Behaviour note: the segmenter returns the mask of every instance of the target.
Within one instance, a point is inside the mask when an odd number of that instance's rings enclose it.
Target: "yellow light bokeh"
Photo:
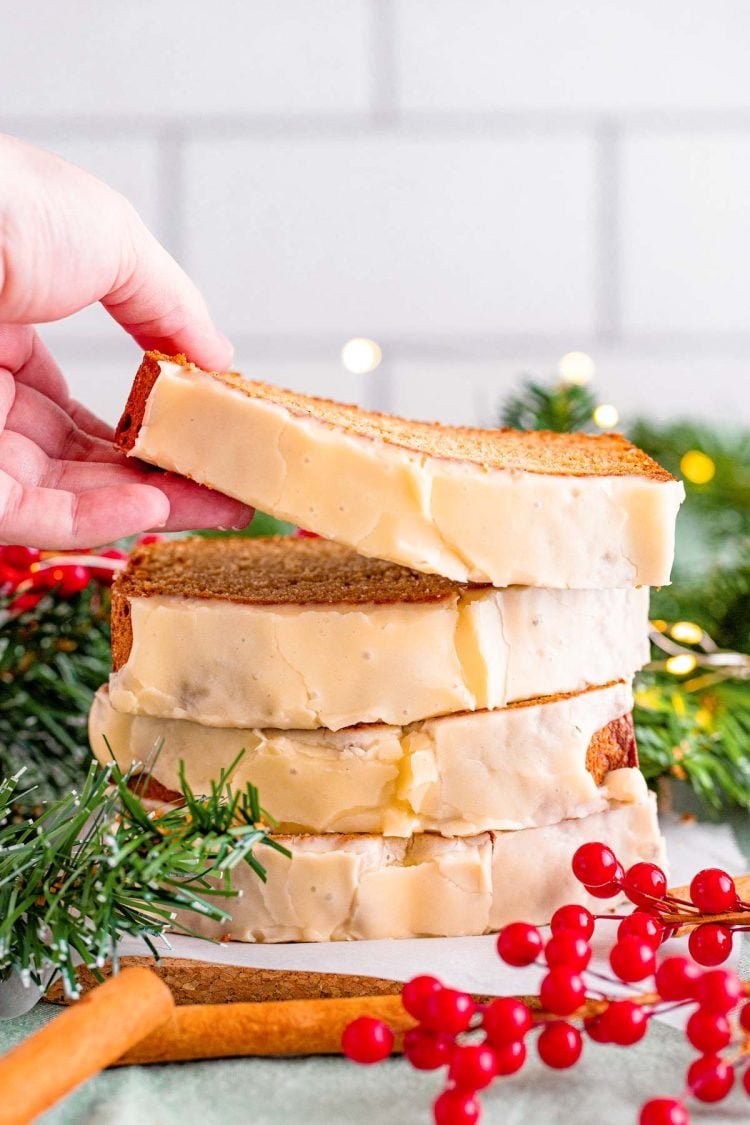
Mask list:
[[[558,376],[563,383],[580,386],[586,385],[593,379],[595,372],[595,364],[591,357],[585,353],[578,351],[573,351],[562,356],[558,363]]]
[[[682,457],[680,463],[680,470],[684,478],[694,484],[707,484],[715,475],[716,469],[715,464],[711,457],[699,450],[689,450]]]
[[[600,429],[610,429],[616,426],[619,421],[619,412],[615,406],[611,404],[604,403],[598,405],[594,410],[592,416],[595,423]]]
[[[670,657],[666,662],[665,666],[667,671],[676,676],[686,675],[694,671],[697,666],[697,658],[692,654],[687,653]]]
[[[670,635],[678,642],[690,644],[699,644],[703,637],[703,631],[701,627],[694,622],[686,621],[678,621],[670,628]]]
[[[341,360],[346,370],[353,374],[364,374],[374,370],[378,367],[382,359],[382,351],[378,344],[367,338],[352,338],[344,345],[341,352]]]

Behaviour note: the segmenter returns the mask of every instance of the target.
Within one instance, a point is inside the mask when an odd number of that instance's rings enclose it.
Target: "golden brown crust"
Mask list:
[[[215,379],[245,395],[277,405],[292,414],[358,437],[399,447],[415,454],[478,465],[486,469],[499,469],[549,475],[580,476],[637,476],[659,482],[674,480],[670,474],[620,434],[609,433],[597,435],[459,427],[408,420],[285,390],[259,381],[249,380],[234,372],[202,372],[181,355],[170,357],[157,352],[148,352],[137,373],[125,411],[117,429],[116,444],[126,452],[133,448],[144,414],[146,403],[159,373],[159,361],[175,362],[197,376]]]
[[[288,536],[258,537],[237,536],[212,538],[197,537],[163,541],[135,548],[124,571],[116,580],[115,590],[130,597],[167,596],[214,599],[257,605],[349,605],[434,602],[457,596],[466,586],[443,577],[414,571],[404,566],[360,555],[352,549],[324,538]]]
[[[131,555],[126,569],[115,580],[112,590],[112,645],[114,666],[117,670],[126,660],[133,642],[129,600],[136,597],[167,596],[222,600],[255,605],[371,605],[401,603],[433,603],[457,596],[464,587],[440,576],[416,572],[400,565],[365,557],[339,544],[319,538],[278,537],[238,538],[196,538],[168,541],[136,548]]]
[[[628,714],[610,722],[593,735],[586,753],[586,767],[597,786],[601,785],[609,771],[627,767],[636,767],[638,763],[632,715]],[[153,774],[147,775],[140,774],[132,777],[127,784],[144,800],[175,804],[183,802],[180,794],[162,785]],[[339,835],[342,839],[353,837]],[[158,759],[154,768],[158,769]]]

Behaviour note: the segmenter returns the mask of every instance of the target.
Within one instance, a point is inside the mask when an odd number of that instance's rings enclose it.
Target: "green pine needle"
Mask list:
[[[87,716],[95,690],[107,680],[111,667],[108,590],[92,585],[70,598],[48,593],[34,609],[19,614],[11,612],[13,599],[0,596],[0,776],[9,777],[24,769],[24,795],[17,791],[16,802],[23,800],[25,812],[83,784],[91,759],[87,735]]]
[[[592,415],[597,400],[586,387],[566,384],[547,386],[531,381],[525,381],[520,391],[506,400],[501,410],[500,421],[501,426],[524,430],[549,430],[559,432],[582,431],[592,429]]]
[[[667,672],[656,671],[641,673],[635,695],[634,718],[641,770],[651,784],[663,777],[672,777],[687,783],[709,807],[717,811],[731,805],[750,809],[750,683],[737,680],[719,680],[704,687],[694,686],[697,680],[681,682]]]
[[[116,957],[116,941],[127,935],[145,938],[154,955],[159,955],[153,940],[170,928],[190,934],[189,913],[223,922],[229,917],[216,900],[233,896],[230,880],[232,869],[245,861],[262,880],[266,872],[255,850],[263,845],[289,856],[289,852],[267,834],[264,820],[268,821],[253,785],[234,792],[228,781],[236,761],[212,784],[210,796],[196,798],[181,772],[182,805],[150,810],[128,784],[132,774],[123,774],[115,764],[103,768],[92,762],[80,791],[72,791],[31,819],[12,820],[12,810],[21,796],[21,775],[0,782],[0,980],[15,969],[23,979],[42,985],[47,969],[61,974],[67,994],[77,995],[76,961],[86,964],[99,980],[105,960]]]

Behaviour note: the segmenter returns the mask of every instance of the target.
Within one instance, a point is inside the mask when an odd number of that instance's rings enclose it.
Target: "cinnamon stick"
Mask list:
[[[417,1022],[404,1010],[399,995],[379,996],[277,1001],[215,1005],[188,1005],[174,1008],[166,1021],[117,1059],[115,1065],[143,1064],[239,1056],[269,1056],[282,1057],[341,1053],[341,1034],[351,1021],[363,1015],[383,1019],[396,1034],[396,1049],[401,1050],[403,1033]]]
[[[131,1047],[166,1021],[174,1007],[172,996],[166,985],[146,968],[128,968],[84,997],[0,1059],[0,1125],[26,1125],[88,1078],[112,1063]]]

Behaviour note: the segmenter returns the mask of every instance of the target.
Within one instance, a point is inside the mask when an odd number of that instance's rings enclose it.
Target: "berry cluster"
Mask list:
[[[128,557],[126,552],[113,548],[99,553],[81,552],[70,554],[43,552],[37,549],[18,545],[0,546],[0,597],[11,599],[9,609],[14,613],[21,613],[33,609],[48,592],[63,597],[70,597],[82,591],[93,581],[103,585],[110,585],[114,575],[124,564]],[[159,536],[145,536],[140,543],[156,542]]]
[[[506,926],[497,937],[499,957],[509,965],[520,967],[535,964],[544,969],[538,1001],[528,1004],[515,997],[496,998],[485,1005],[429,976],[417,976],[403,987],[403,1006],[417,1023],[403,1037],[403,1053],[414,1068],[426,1071],[447,1067],[447,1085],[434,1104],[435,1125],[474,1125],[482,1114],[477,1095],[497,1078],[514,1074],[524,1066],[532,1034],[539,1057],[548,1068],[567,1069],[579,1060],[586,1040],[625,1047],[643,1040],[653,1015],[679,1007],[693,1008],[686,1025],[687,1040],[700,1053],[686,1074],[686,1091],[702,1102],[718,1102],[728,1094],[741,1070],[744,1089],[750,1095],[750,1000],[744,1003],[733,1026],[729,1016],[749,991],[731,971],[717,968],[731,950],[731,929],[727,948],[694,936],[727,926],[725,921],[700,921],[706,915],[750,916],[729,875],[714,868],[699,872],[690,884],[690,902],[669,894],[664,872],[654,864],[638,863],[625,872],[609,847],[593,842],[578,849],[573,859],[573,872],[594,898],[625,896],[636,907],[630,914],[595,916],[580,904],[563,905],[552,917],[547,941],[537,927],[521,921]],[[614,918],[618,922],[616,939],[610,951],[611,982],[631,984],[653,979],[652,990],[624,998],[607,996],[602,990],[602,974],[595,974],[595,986],[586,982],[596,921]],[[362,1064],[387,1059],[395,1047],[394,1035],[384,1022],[364,1016],[346,1027],[342,1042],[344,1055]],[[640,1125],[686,1125],[690,1117],[682,1100],[662,1098],[649,1101],[641,1110]],[[663,941],[692,925],[689,946],[694,959],[673,955],[657,964],[656,953]]]

